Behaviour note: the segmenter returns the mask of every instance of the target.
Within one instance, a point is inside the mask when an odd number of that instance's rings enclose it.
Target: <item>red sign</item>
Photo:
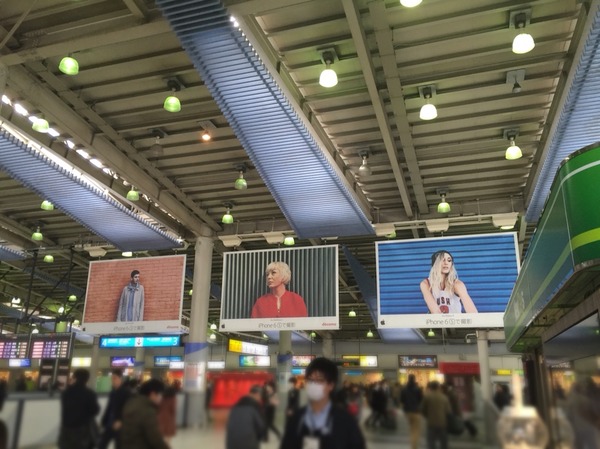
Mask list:
[[[439,371],[444,374],[463,374],[480,375],[480,368],[479,363],[469,362],[439,362],[438,367]]]

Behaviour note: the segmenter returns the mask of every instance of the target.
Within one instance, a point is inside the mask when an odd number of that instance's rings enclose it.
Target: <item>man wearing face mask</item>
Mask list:
[[[280,449],[366,449],[365,441],[357,422],[346,410],[333,405],[331,396],[336,384],[338,376],[337,366],[331,360],[321,357],[313,360],[306,369],[305,376],[305,390],[308,401],[308,405],[297,411],[287,422],[284,435],[281,442]]]

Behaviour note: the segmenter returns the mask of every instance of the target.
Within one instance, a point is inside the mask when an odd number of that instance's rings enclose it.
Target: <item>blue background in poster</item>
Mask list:
[[[380,315],[428,314],[428,310],[420,289],[420,282],[428,276],[431,266],[431,255],[440,250],[447,250],[452,254],[459,279],[463,281],[479,313],[492,312],[504,312],[509,299],[518,274],[518,263],[514,233],[499,234],[478,236],[437,238],[420,240],[407,240],[378,243],[378,283]]]

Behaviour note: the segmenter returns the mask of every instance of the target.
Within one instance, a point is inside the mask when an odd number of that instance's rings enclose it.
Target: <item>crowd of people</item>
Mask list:
[[[114,369],[111,376],[112,389],[109,395],[108,402],[100,420],[100,429],[96,423],[96,418],[101,411],[95,391],[87,386],[90,375],[86,369],[76,369],[72,381],[61,394],[61,423],[59,431],[58,444],[59,449],[89,449],[93,448],[106,449],[112,440],[117,449],[123,448],[132,449],[169,449],[169,444],[176,431],[176,410],[175,399],[179,384],[168,386],[159,379],[151,379],[141,383],[134,379],[125,380],[122,370]]]
[[[471,436],[477,435],[477,430],[462,414],[458,398],[451,386],[434,381],[429,383],[424,390],[419,386],[414,375],[409,375],[407,385],[401,386],[398,382],[391,386],[386,379],[365,386],[345,381],[339,390],[335,389],[338,373],[336,363],[324,358],[315,358],[307,368],[305,375],[304,394],[307,404],[301,408],[300,383],[295,377],[290,379],[285,410],[285,427],[282,434],[273,424],[273,418],[277,404],[275,388],[272,383],[252,386],[249,393],[234,406],[229,417],[226,432],[226,449],[259,449],[262,441],[268,441],[270,430],[280,439],[280,449],[291,449],[307,447],[341,449],[361,449],[366,447],[360,425],[375,431],[379,429],[395,429],[397,425],[396,409],[402,408],[408,425],[411,449],[418,449],[424,425],[428,449],[448,448],[448,434],[460,434],[467,430]]]

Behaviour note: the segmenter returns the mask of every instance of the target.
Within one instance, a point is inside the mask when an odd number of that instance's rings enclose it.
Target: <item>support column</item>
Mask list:
[[[143,381],[143,374],[145,363],[145,349],[142,347],[135,347],[134,377],[141,382]]]
[[[334,359],[333,340],[331,334],[328,332],[324,332],[322,335],[322,353],[323,357],[330,359]]]
[[[287,395],[289,387],[289,380],[291,376],[292,358],[293,354],[292,349],[292,331],[279,331],[279,343],[277,361],[277,389],[279,402],[279,406],[277,408],[277,418],[278,428],[282,429],[285,419],[285,411],[287,403]]]
[[[88,384],[89,387],[95,391],[97,391],[98,369],[98,363],[100,355],[100,346],[99,348],[100,337],[96,336],[93,339],[93,344],[92,349],[90,371],[90,378]]]
[[[212,264],[213,239],[205,236],[199,236],[196,240],[191,311],[190,316],[190,328],[188,341],[185,345],[185,356],[184,383],[183,387],[187,397],[184,423],[185,427],[196,427],[207,423],[207,419],[205,407],[205,377],[208,354],[207,332],[210,292],[210,284]]]
[[[492,443],[495,438],[495,428],[496,422],[492,400],[492,391],[490,370],[489,361],[489,345],[488,332],[484,330],[477,330],[477,337],[478,356],[479,360],[481,385],[483,420],[485,432],[483,440],[487,443]]]

